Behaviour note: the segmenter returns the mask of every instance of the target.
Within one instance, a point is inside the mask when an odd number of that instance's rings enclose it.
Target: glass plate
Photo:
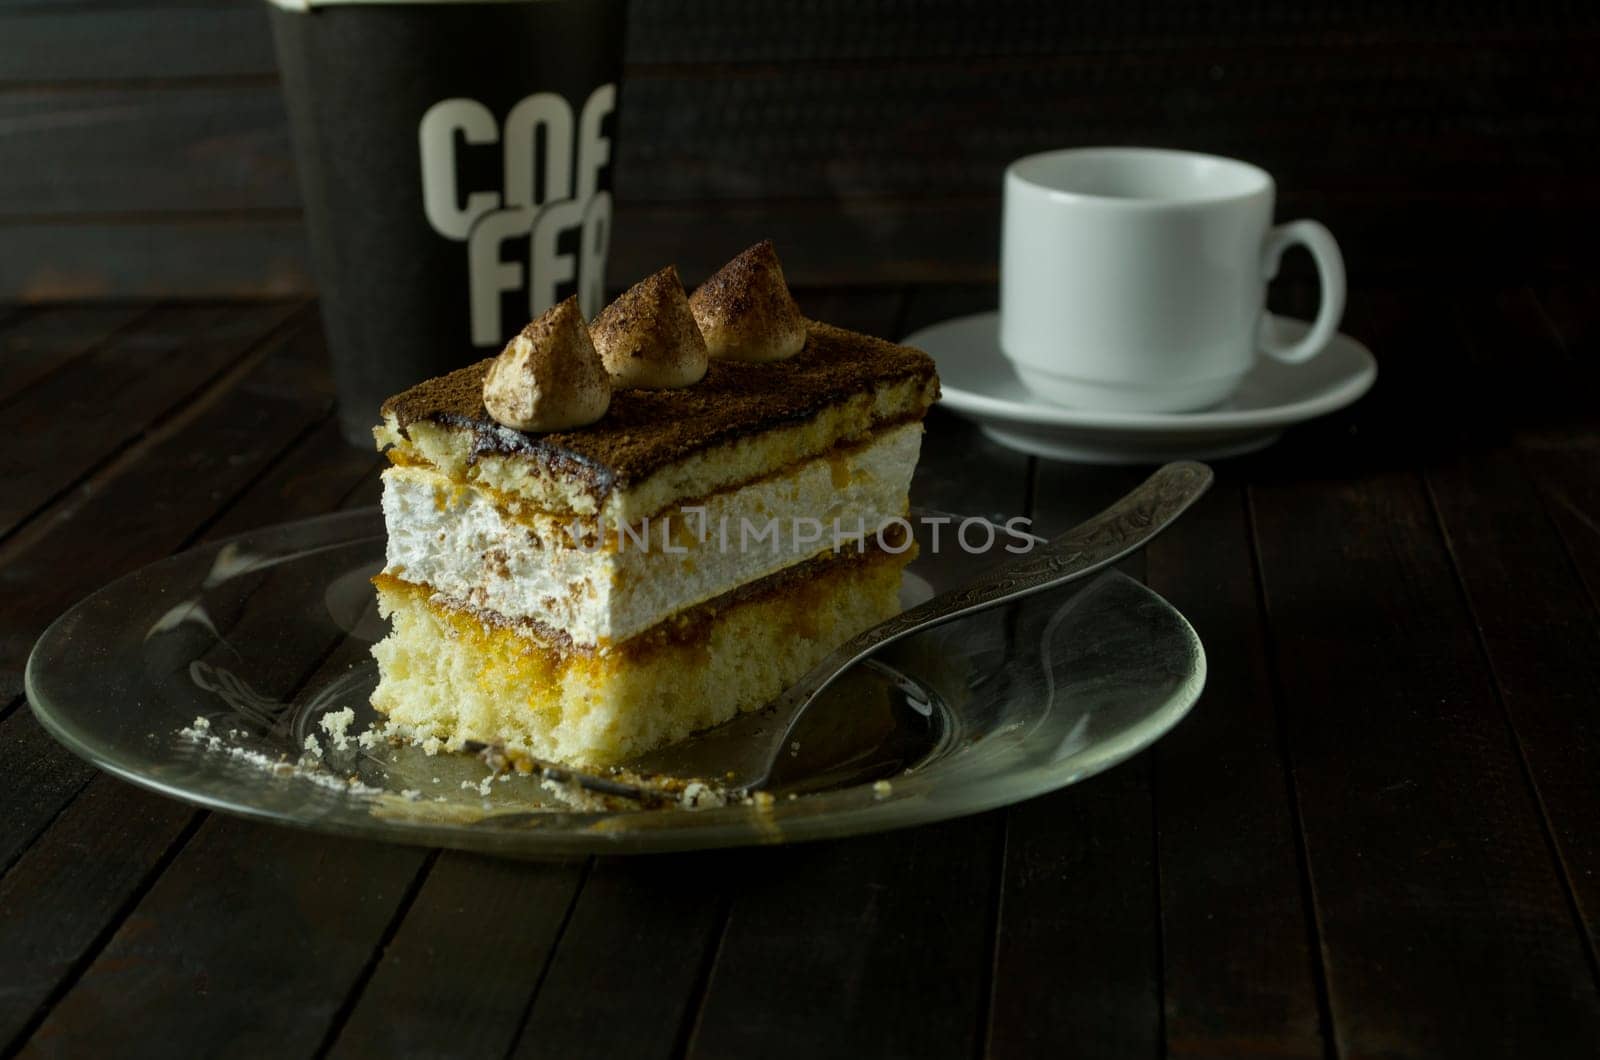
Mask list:
[[[385,633],[368,580],[384,563],[382,516],[375,509],[337,514],[265,529],[157,562],[102,589],[53,623],[33,649],[25,675],[28,698],[41,723],[73,752],[135,784],[212,809],[334,833],[517,855],[642,852],[796,841],[877,831],[970,814],[1054,790],[1100,772],[1150,745],[1186,715],[1202,688],[1206,668],[1202,645],[1185,619],[1157,594],[1116,572],[943,626],[889,647],[869,664],[856,667],[807,713],[768,803],[587,813],[564,807],[533,777],[493,778],[479,759],[379,743],[362,749],[353,737],[379,719],[366,702],[377,677],[368,647]],[[906,603],[961,584],[996,559],[951,547],[952,526],[914,517],[922,553],[907,567]],[[325,715],[348,708],[356,715],[345,750],[319,726]],[[311,736],[324,755],[296,767]],[[182,735],[198,716],[208,719],[209,731]],[[728,724],[760,725],[759,713]]]

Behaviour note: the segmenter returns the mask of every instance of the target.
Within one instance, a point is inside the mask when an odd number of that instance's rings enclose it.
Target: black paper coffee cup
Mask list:
[[[291,127],[324,323],[334,363],[343,435],[356,444],[369,444],[381,400],[411,384],[493,354],[534,316],[574,293],[591,319],[603,305],[612,209],[611,190],[625,0],[445,0],[377,3],[346,0],[272,0],[271,18]]]

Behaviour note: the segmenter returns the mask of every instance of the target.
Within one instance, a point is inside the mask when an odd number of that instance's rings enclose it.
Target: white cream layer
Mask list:
[[[387,573],[513,618],[531,618],[568,634],[577,645],[604,645],[623,641],[682,610],[836,547],[835,521],[845,534],[873,533],[906,510],[909,485],[921,445],[920,422],[885,430],[866,444],[801,463],[788,472],[684,505],[684,515],[651,520],[618,537],[612,548],[583,550],[545,522],[519,522],[506,515],[489,495],[426,467],[392,467],[385,471],[383,505],[388,531]]]

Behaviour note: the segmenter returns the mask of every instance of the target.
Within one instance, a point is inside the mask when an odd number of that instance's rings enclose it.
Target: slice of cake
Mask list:
[[[671,268],[640,283],[586,328],[571,300],[531,324],[499,356],[414,387],[386,401],[377,437],[393,465],[383,473],[388,566],[374,581],[392,633],[374,648],[381,674],[372,702],[400,730],[419,738],[496,743],[546,759],[598,766],[622,761],[767,703],[841,642],[894,613],[911,542],[903,521],[925,413],[939,387],[931,359],[917,351],[802,318],[789,295],[769,243],[743,253],[688,299]]]

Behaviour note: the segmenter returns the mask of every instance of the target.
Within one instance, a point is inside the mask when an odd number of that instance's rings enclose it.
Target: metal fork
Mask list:
[[[1196,501],[1214,481],[1211,469],[1202,463],[1183,461],[1165,465],[1139,486],[1095,516],[1055,538],[993,568],[971,584],[939,594],[859,634],[828,655],[760,714],[760,727],[723,725],[628,762],[623,773],[703,779],[737,796],[765,787],[801,715],[843,672],[883,646],[925,629],[1040,592],[1059,588],[1109,566],[1147,544]],[[603,778],[565,770],[568,779],[588,789],[613,795],[625,793],[631,786],[617,777]],[[659,794],[642,785],[631,789],[634,796],[659,801]]]

